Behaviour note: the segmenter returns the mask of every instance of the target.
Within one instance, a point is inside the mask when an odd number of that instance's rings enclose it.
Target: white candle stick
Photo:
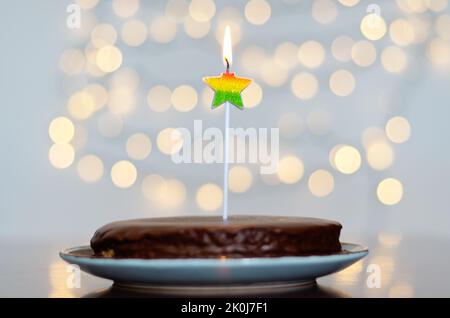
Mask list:
[[[224,105],[225,107],[225,124],[224,135],[225,133],[224,140],[223,150],[224,158],[223,156],[224,164],[224,168],[223,189],[223,219],[225,222],[228,218],[228,191],[229,157],[229,133],[230,111],[230,106],[228,102]]]

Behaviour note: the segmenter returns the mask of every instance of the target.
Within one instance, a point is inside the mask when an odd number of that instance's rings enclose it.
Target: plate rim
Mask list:
[[[297,262],[300,260],[313,262],[317,260],[325,261],[337,257],[348,257],[360,255],[365,256],[369,253],[369,247],[360,244],[347,242],[341,242],[341,245],[351,246],[351,249],[357,249],[355,250],[344,249],[347,253],[343,254],[333,253],[335,254],[319,255],[297,256],[267,257],[241,258],[228,258],[224,259],[208,258],[179,258],[175,259],[165,258],[152,259],[136,258],[96,258],[70,254],[74,252],[74,251],[92,248],[88,245],[83,245],[64,249],[59,252],[60,257],[67,262],[69,262],[68,258],[76,259],[80,261],[84,260],[90,262],[114,264],[143,265],[145,266],[162,264],[176,267],[180,266],[181,261],[185,265],[187,264],[185,263],[203,265],[216,265],[218,264],[231,266],[235,265],[237,266],[256,262],[262,264],[268,263],[273,265],[276,262]]]

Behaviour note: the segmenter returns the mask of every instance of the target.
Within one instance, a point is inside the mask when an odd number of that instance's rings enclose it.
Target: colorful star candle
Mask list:
[[[223,202],[223,221],[227,220],[228,216],[228,188],[229,144],[229,139],[230,103],[242,110],[244,106],[241,95],[241,92],[251,83],[251,79],[237,77],[234,73],[230,73],[229,69],[232,63],[232,47],[230,26],[226,26],[225,30],[223,46],[223,61],[226,68],[226,72],[217,77],[207,77],[203,79],[205,83],[213,89],[215,93],[212,104],[212,109],[216,109],[220,105],[225,104],[225,118],[224,163],[224,178],[223,189],[224,193]]]

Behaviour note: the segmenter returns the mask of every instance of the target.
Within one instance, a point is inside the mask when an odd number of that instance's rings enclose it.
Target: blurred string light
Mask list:
[[[135,47],[142,45],[146,41],[147,37],[148,30],[146,24],[139,20],[135,19],[134,20],[130,20],[125,23],[122,27],[121,32],[121,37],[124,43],[130,46]]]
[[[50,124],[48,129],[49,135],[53,142],[59,144],[64,144],[68,143],[73,139],[75,131],[75,127],[71,120],[65,117],[58,117],[53,119]]]
[[[294,95],[298,98],[303,100],[307,100],[313,98],[318,93],[319,87],[319,83],[315,75],[307,72],[303,72],[296,74],[293,78],[291,82],[291,89]]]
[[[157,42],[162,43],[167,43],[173,40],[177,33],[177,27],[176,23],[164,16],[161,16],[156,18],[151,22],[150,27],[150,34],[153,39]]]
[[[330,164],[334,168],[338,171],[344,174],[352,174],[356,172],[360,168],[361,164],[361,156],[359,152],[355,147],[348,145],[337,145],[331,149],[329,156]]]
[[[268,0],[250,0],[238,8],[228,5],[219,10],[213,0],[166,0],[162,13],[145,23],[137,16],[141,3],[137,0],[113,0],[109,5],[112,11],[119,19],[119,24],[99,21],[94,13],[99,0],[76,0],[84,12],[82,28],[73,33],[85,42],[84,47],[65,50],[60,56],[59,66],[64,75],[79,83],[71,86],[67,105],[68,117],[58,117],[49,123],[49,136],[54,144],[49,151],[49,161],[57,168],[67,168],[75,161],[75,153],[86,144],[88,133],[83,121],[95,116],[99,133],[106,138],[116,138],[123,130],[125,116],[133,112],[138,102],[140,78],[136,71],[124,66],[124,46],[137,47],[149,41],[164,44],[175,40],[180,28],[192,39],[201,39],[211,34],[221,43],[225,26],[229,24],[232,28],[234,45],[240,41],[245,24],[261,27],[269,23],[273,12]],[[422,45],[430,62],[439,71],[450,70],[450,15],[444,12],[448,7],[448,0],[396,0],[395,3],[404,16],[400,16],[386,23],[383,17],[371,12],[361,18],[359,27],[360,35],[339,35],[329,43],[321,43],[312,38],[300,44],[283,40],[270,51],[255,45],[243,46],[239,62],[245,72],[261,81],[253,83],[242,96],[249,109],[260,105],[263,98],[263,85],[278,87],[289,83],[292,94],[301,100],[314,99],[324,88],[319,85],[316,72],[321,72],[328,54],[339,63],[353,62],[358,69],[372,66],[379,60],[381,66],[388,74],[401,75],[414,66],[408,49]],[[385,170],[392,166],[395,156],[393,146],[407,141],[411,134],[411,126],[405,117],[394,116],[386,121],[385,127],[370,127],[363,132],[361,139],[368,166],[376,170]],[[199,92],[188,84],[170,88],[155,82],[147,91],[147,104],[153,112],[164,112],[172,108],[181,112],[193,111],[200,98],[205,107],[210,107],[211,90]],[[305,127],[314,135],[321,136],[328,134],[332,128],[332,116],[321,108],[307,112],[304,119],[295,113],[278,116],[281,137],[294,140],[301,135]],[[328,25],[335,22],[341,10],[350,10],[360,4],[360,0],[315,0],[311,5],[311,16],[317,23]],[[350,175],[361,168],[361,155],[355,146],[338,145],[330,151],[330,164],[335,170]],[[329,73],[328,88],[334,94],[340,97],[350,96],[356,88],[358,71],[346,66],[339,66]],[[280,183],[295,184],[304,174],[303,162],[295,156],[287,156],[276,174],[261,177],[266,184],[276,185]],[[155,143],[159,151],[168,155],[181,148],[182,142],[179,132],[169,126],[156,136]],[[150,138],[131,137],[126,141],[125,149],[130,159],[146,158],[151,152]],[[179,206],[184,201],[181,181],[173,179],[171,183],[180,198],[174,206]],[[100,80],[107,78],[109,85],[80,80],[85,75]],[[310,191],[314,195],[314,180],[323,180],[311,174],[308,179]],[[297,0],[284,0],[291,6],[298,4]],[[78,160],[77,167],[83,167],[83,158]],[[87,162],[95,162],[92,156]]]
[[[373,41],[380,40],[386,34],[387,28],[386,23],[381,15],[376,13],[370,13],[364,17],[361,21],[360,26],[361,33],[368,39]]]
[[[308,187],[312,194],[317,197],[324,197],[329,195],[333,191],[334,185],[334,179],[331,173],[324,169],[320,169],[313,172],[310,176],[308,180]]]
[[[69,144],[53,144],[50,149],[48,155],[50,162],[55,168],[60,169],[64,169],[69,167],[73,163],[75,156],[75,152],[73,146]]]
[[[277,174],[280,181],[286,184],[294,184],[300,181],[303,176],[304,172],[304,165],[301,159],[295,156],[287,156],[282,158],[281,158],[279,162]]]
[[[402,199],[403,195],[403,187],[402,183],[398,180],[394,178],[386,178],[378,184],[376,193],[378,198],[380,202],[386,205],[394,205],[398,203]]]
[[[68,282],[68,268],[66,262],[60,260],[55,261],[51,262],[48,270],[49,282],[50,291],[48,295],[49,298],[75,298],[74,289],[69,287]]]
[[[126,151],[129,157],[136,160],[142,160],[148,157],[152,149],[152,145],[150,139],[146,134],[140,133],[136,133],[131,136],[127,139],[126,146]]]
[[[351,51],[351,55],[353,62],[357,65],[361,67],[367,67],[373,64],[377,57],[377,52],[375,46],[369,41],[362,40],[353,44]]]
[[[229,174],[229,188],[232,192],[239,193],[243,193],[249,190],[253,182],[253,178],[252,174],[250,170],[244,166],[235,166],[230,169]]]
[[[248,21],[252,24],[257,25],[261,25],[267,22],[271,15],[271,6],[267,1],[263,0],[251,0],[246,3],[244,13],[245,11],[245,16]]]
[[[263,91],[260,85],[254,81],[252,81],[252,83],[241,93],[244,105],[248,108],[253,108],[257,106],[261,103],[263,96]]]
[[[137,178],[137,170],[135,166],[129,161],[125,160],[122,160],[117,162],[112,166],[110,174],[113,184],[120,188],[128,188],[132,186],[135,182]]]
[[[308,68],[316,68],[322,64],[325,58],[325,52],[323,46],[319,42],[315,41],[307,41],[300,45],[298,52],[298,59],[302,65]]]
[[[112,7],[113,11],[118,17],[123,18],[128,18],[136,14],[138,10],[140,5],[140,1],[138,0],[113,0],[112,3]]]
[[[90,10],[96,7],[98,4],[100,0],[76,0],[76,3],[84,10]]]
[[[93,183],[98,181],[103,176],[104,170],[104,166],[102,160],[97,156],[89,154],[91,155],[86,155],[79,160],[77,164],[77,171],[80,179],[88,183]]]
[[[409,140],[411,133],[411,129],[409,121],[405,118],[400,116],[395,116],[390,119],[386,124],[385,129],[386,135],[389,139],[391,141],[395,143],[403,143]]]
[[[329,79],[329,86],[331,90],[335,95],[343,97],[352,94],[355,88],[356,81],[352,73],[349,71],[341,69],[336,71],[332,73]]]
[[[214,211],[221,207],[223,199],[223,192],[220,186],[212,183],[208,183],[201,186],[197,191],[196,196],[196,200],[197,204],[202,210],[209,211]]]
[[[189,85],[181,85],[176,87],[172,93],[171,98],[171,102],[174,108],[178,111],[183,112],[187,112],[191,110],[196,106],[198,101],[198,97],[197,93],[195,89]]]
[[[171,104],[171,98],[172,94],[171,90],[167,87],[162,85],[156,85],[150,89],[147,95],[147,103],[148,105],[153,111],[158,112],[162,112],[166,111],[170,108]]]
[[[202,23],[209,22],[214,16],[216,12],[216,7],[214,1],[210,0],[192,0],[189,5],[189,13],[193,20],[198,21],[196,22]]]
[[[169,155],[176,153],[182,148],[183,142],[183,137],[181,133],[176,129],[168,127],[162,130],[158,133],[157,138],[157,146],[161,153]]]
[[[336,4],[334,0],[315,0],[312,4],[312,15],[314,19],[318,22],[322,24],[329,24],[335,21],[336,18],[338,14],[338,12]]]

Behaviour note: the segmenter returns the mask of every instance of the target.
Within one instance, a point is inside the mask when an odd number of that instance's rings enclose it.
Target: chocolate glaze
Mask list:
[[[339,252],[341,248],[339,237],[342,226],[338,222],[314,218],[292,217],[242,215],[240,216],[230,216],[228,220],[224,222],[220,216],[176,217],[140,219],[112,222],[98,229],[91,240],[91,246],[97,256],[103,256],[119,258],[207,258],[228,257],[232,258],[251,257],[273,257],[329,254]]]

